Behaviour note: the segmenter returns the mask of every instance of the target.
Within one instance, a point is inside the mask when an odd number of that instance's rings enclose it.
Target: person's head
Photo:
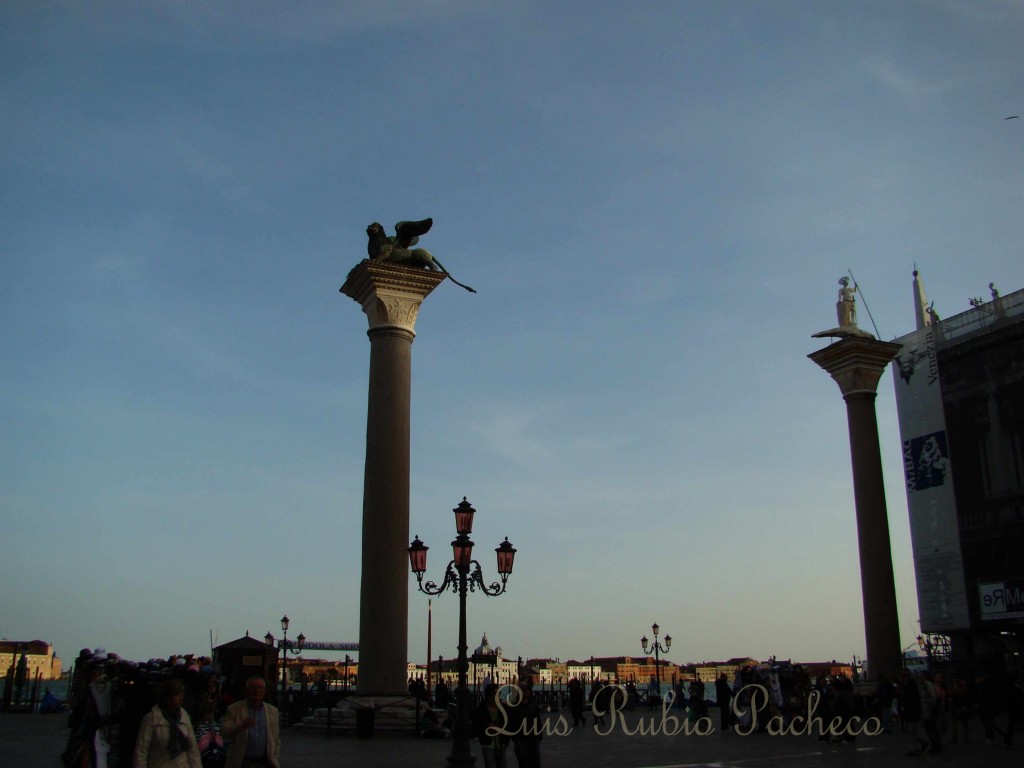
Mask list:
[[[254,676],[249,678],[246,682],[245,688],[246,698],[251,706],[257,707],[262,706],[266,693],[266,683],[263,677],[258,676]]]
[[[164,682],[161,686],[158,692],[158,702],[161,708],[170,712],[176,712],[180,710],[184,700],[185,688],[181,680],[175,678],[171,678]]]

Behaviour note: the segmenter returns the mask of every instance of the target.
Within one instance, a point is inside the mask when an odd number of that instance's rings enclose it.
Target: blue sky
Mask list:
[[[507,535],[520,551],[505,597],[470,600],[469,630],[516,656],[640,655],[639,639],[656,620],[673,638],[674,663],[738,656],[848,659],[865,650],[845,412],[837,386],[805,356],[823,345],[810,334],[835,325],[836,280],[852,268],[883,339],[912,331],[911,272],[916,261],[940,316],[959,313],[993,281],[1005,294],[1024,286],[1024,120],[1003,120],[1024,111],[1024,6],[1016,2],[563,2],[468,2],[196,3],[4,3],[0,8],[0,328],[0,582],[5,585],[0,635],[51,640],[68,661],[85,645],[136,658],[202,651],[248,632],[261,637],[285,612],[310,640],[358,640],[359,547],[369,345],[361,309],[337,289],[365,252],[367,224],[433,216],[435,228],[421,240],[476,296],[445,282],[421,308],[413,351],[411,527],[431,548],[430,574],[440,578],[457,502],[466,495],[478,510],[474,540],[486,554]],[[891,375],[884,375],[877,402],[904,645],[919,630]],[[454,653],[457,600],[445,595],[433,604],[434,655]],[[410,658],[426,656],[426,601],[410,581]]]

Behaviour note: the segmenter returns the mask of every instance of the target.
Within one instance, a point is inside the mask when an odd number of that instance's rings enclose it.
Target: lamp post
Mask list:
[[[656,669],[656,677],[658,689],[658,696],[661,695],[660,662],[659,652],[663,652],[667,653],[671,646],[671,636],[666,634],[665,639],[665,644],[663,645],[658,641],[659,625],[655,623],[651,626],[654,637],[648,648],[648,639],[645,635],[641,639],[642,647],[645,655],[653,651],[655,655]]]
[[[475,761],[470,749],[471,728],[469,713],[467,681],[468,668],[466,626],[466,597],[468,591],[481,591],[487,596],[497,596],[505,591],[508,577],[512,571],[516,550],[507,539],[495,549],[497,557],[497,570],[501,581],[485,584],[481,566],[472,556],[473,544],[470,538],[475,510],[465,497],[455,509],[457,536],[452,543],[453,558],[446,567],[444,579],[440,585],[430,581],[423,583],[428,547],[416,536],[408,550],[411,570],[416,575],[419,589],[427,595],[439,595],[449,589],[459,595],[458,685],[456,692],[457,717],[453,735],[453,746],[448,761],[451,766],[472,768]]]
[[[294,649],[290,648],[287,639],[287,633],[290,622],[288,617],[285,614],[280,621],[283,634],[283,638],[281,642],[282,656],[282,679],[281,684],[282,696],[281,700],[282,706],[282,711],[287,712],[288,696],[287,670],[288,652],[298,656],[303,650],[305,641],[305,637],[301,632],[297,638],[297,647]]]

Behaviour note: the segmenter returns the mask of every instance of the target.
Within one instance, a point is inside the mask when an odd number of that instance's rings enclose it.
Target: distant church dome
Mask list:
[[[489,644],[486,633],[485,632],[482,638],[481,645],[476,648],[474,652],[475,655],[495,655]]]

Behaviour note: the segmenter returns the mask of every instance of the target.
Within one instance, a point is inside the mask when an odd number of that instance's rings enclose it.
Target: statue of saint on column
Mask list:
[[[838,295],[839,299],[836,306],[839,325],[840,328],[857,328],[856,315],[856,311],[855,294],[857,290],[857,286],[849,287],[849,277],[843,276],[838,281],[840,287]]]
[[[874,338],[871,334],[857,327],[856,310],[856,302],[855,295],[858,289],[856,283],[851,287],[849,278],[844,276],[838,279],[839,287],[836,308],[838,327],[811,335],[816,338],[828,337],[843,338],[853,336],[869,338]]]

